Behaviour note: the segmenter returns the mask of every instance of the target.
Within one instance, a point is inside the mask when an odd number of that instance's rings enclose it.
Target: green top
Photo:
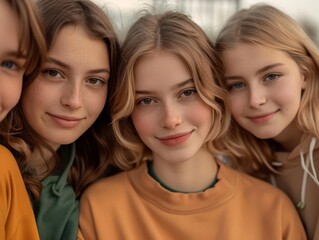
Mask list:
[[[47,177],[42,181],[43,187],[39,201],[33,204],[33,208],[35,213],[40,239],[47,240],[75,240],[77,236],[79,209],[79,203],[72,187],[67,181],[69,171],[75,158],[75,143],[59,147],[58,154],[66,165],[61,174]]]

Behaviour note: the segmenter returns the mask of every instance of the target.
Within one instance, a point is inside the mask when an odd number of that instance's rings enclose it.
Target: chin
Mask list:
[[[76,141],[79,137],[78,135],[78,137],[74,137],[70,138],[70,136],[66,136],[64,137],[60,137],[53,139],[50,140],[50,142],[52,142],[56,143],[60,145],[67,145],[72,143]]]
[[[268,132],[269,133],[259,133],[253,134],[256,138],[263,139],[263,140],[275,138],[277,135],[278,134],[272,134]]]

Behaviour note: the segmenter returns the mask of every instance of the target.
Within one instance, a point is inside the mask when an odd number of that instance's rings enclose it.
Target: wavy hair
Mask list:
[[[278,50],[284,52],[296,62],[305,78],[307,85],[302,94],[300,107],[296,117],[297,126],[304,132],[319,137],[319,52],[316,46],[307,34],[295,20],[280,10],[270,5],[264,4],[256,4],[249,8],[241,10],[234,14],[226,23],[220,32],[216,40],[216,49],[222,55],[224,51],[230,50],[237,44],[241,42],[260,45]],[[258,139],[250,133],[242,128],[234,121],[232,121],[230,131],[224,144],[235,164],[249,172],[258,171],[276,171],[270,164],[274,159],[273,153],[274,141]],[[222,87],[227,88],[224,81]]]
[[[135,102],[135,83],[134,68],[139,60],[158,50],[168,51],[177,56],[186,64],[194,81],[195,86],[202,100],[212,108],[213,114],[212,128],[207,139],[207,145],[212,153],[217,153],[219,148],[216,142],[226,133],[230,119],[230,115],[225,101],[226,97],[226,92],[215,83],[222,80],[222,66],[221,61],[218,57],[211,41],[199,26],[186,15],[181,13],[170,11],[165,12],[167,13],[153,15],[149,12],[145,14],[131,27],[123,43],[122,50],[122,56],[119,67],[119,75],[116,84],[116,90],[112,99],[112,125],[116,136],[123,148],[116,150],[114,156],[115,162],[121,169],[130,169],[141,164],[146,159],[151,156],[151,151],[143,143],[139,137],[135,129],[130,116],[134,108]]]
[[[34,2],[29,0],[4,0],[18,17],[18,33],[19,41],[18,56],[24,56],[26,59],[24,67],[25,71],[24,73],[28,75],[36,75],[40,70],[41,62],[45,59],[47,51],[44,35],[43,25],[41,21],[38,9]],[[8,146],[9,136],[8,132],[11,125],[11,121],[13,118],[14,113],[10,111],[0,127],[0,143],[4,145]],[[29,80],[24,77],[23,84],[27,84]]]
[[[111,22],[101,8],[90,0],[38,0],[36,3],[42,16],[42,20],[44,24],[47,49],[50,49],[53,45],[57,35],[62,28],[69,25],[79,25],[84,28],[88,35],[96,39],[100,39],[104,41],[109,53],[109,59],[111,72],[108,84],[108,97],[113,89],[120,51],[117,37]],[[97,120],[94,123],[85,133],[76,140],[76,156],[68,178],[78,198],[90,183],[105,175],[111,163],[111,157],[113,148],[114,138],[113,132],[110,126],[109,96],[104,108]],[[35,199],[39,198],[42,188],[41,179],[51,175],[54,170],[49,168],[46,172],[40,175],[34,173],[31,167],[32,163],[40,158],[48,167],[47,160],[42,158],[43,153],[49,151],[53,154],[53,166],[59,166],[60,160],[55,152],[30,126],[26,121],[20,103],[13,109],[11,118],[6,119],[1,128],[5,128],[10,129],[9,136],[9,147],[15,156],[21,170],[27,189]],[[26,76],[27,81],[23,88],[27,88],[37,75],[32,75]]]
[[[17,14],[18,18],[19,40],[19,47],[18,51],[19,55],[26,57],[25,69],[25,73],[28,74],[38,70],[42,60],[46,54],[46,48],[44,36],[42,23],[41,23],[38,11],[33,1],[27,0],[5,0],[9,5],[13,11]]]

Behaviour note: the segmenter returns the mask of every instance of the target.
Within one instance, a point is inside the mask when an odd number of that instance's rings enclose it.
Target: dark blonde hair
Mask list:
[[[241,10],[234,14],[226,23],[218,35],[216,42],[216,48],[222,57],[224,51],[231,50],[237,43],[247,43],[260,45],[275,49],[284,52],[296,62],[305,78],[307,85],[302,95],[300,107],[296,117],[297,126],[304,132],[319,137],[319,51],[313,42],[297,22],[289,16],[280,10],[272,6],[264,4],[256,4],[249,8]],[[242,128],[233,120],[231,126],[227,139],[223,142],[237,166],[239,166],[249,172],[259,170],[263,171],[267,169],[274,170],[270,164],[273,160],[273,141],[258,139],[250,133]],[[227,87],[224,82],[222,86],[226,89]]]
[[[221,81],[222,75],[221,61],[217,56],[210,40],[199,26],[186,15],[178,12],[168,11],[167,13],[154,15],[147,13],[134,23],[128,33],[122,47],[122,58],[119,67],[119,75],[116,84],[116,91],[111,101],[112,105],[112,124],[116,137],[124,149],[118,149],[115,153],[114,158],[117,165],[123,169],[130,169],[141,164],[147,158],[151,155],[151,152],[140,139],[135,129],[130,116],[134,108],[135,102],[135,83],[134,68],[139,60],[158,50],[167,51],[179,57],[185,64],[188,68],[193,79],[197,90],[202,100],[212,108],[213,116],[212,127],[207,140],[207,147],[215,154],[218,148],[217,143],[219,138],[226,132],[230,118],[225,102],[226,96],[224,90],[217,86],[216,82]]]
[[[108,95],[112,92],[116,74],[119,51],[119,44],[116,34],[110,21],[102,9],[90,0],[38,0],[36,3],[39,8],[45,30],[45,37],[48,50],[53,46],[56,36],[63,27],[70,25],[79,25],[84,28],[88,35],[94,38],[104,41],[109,54],[110,70],[110,78],[108,82]],[[112,145],[114,142],[112,129],[109,125],[110,121],[109,106],[109,97],[104,108],[97,120],[94,123],[85,133],[76,140],[76,157],[70,172],[68,180],[73,187],[78,198],[85,188],[92,182],[105,175],[108,168],[111,162]],[[34,174],[30,168],[31,163],[46,149],[54,154],[55,167],[59,164],[60,159],[56,154],[30,126],[26,121],[21,106],[20,102],[14,109],[11,121],[7,120],[2,126],[10,129],[9,148],[13,151],[22,172],[27,189],[35,199],[39,198],[42,187],[40,180],[50,175],[56,169],[50,169],[43,175],[39,176]],[[28,88],[37,75],[27,75],[28,82],[23,88]],[[48,158],[42,161],[47,162]]]

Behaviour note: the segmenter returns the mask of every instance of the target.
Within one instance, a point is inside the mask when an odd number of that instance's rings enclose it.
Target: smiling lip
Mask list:
[[[253,122],[258,124],[265,123],[272,119],[278,111],[279,110],[272,112],[259,115],[255,116],[251,116],[247,118],[249,119]]]
[[[56,115],[48,113],[52,120],[60,126],[64,128],[72,128],[78,125],[83,118],[71,117],[70,116]]]
[[[176,134],[169,136],[157,139],[163,144],[169,146],[175,146],[183,143],[187,141],[191,135],[192,135],[193,131],[190,131],[190,132],[178,134]]]

